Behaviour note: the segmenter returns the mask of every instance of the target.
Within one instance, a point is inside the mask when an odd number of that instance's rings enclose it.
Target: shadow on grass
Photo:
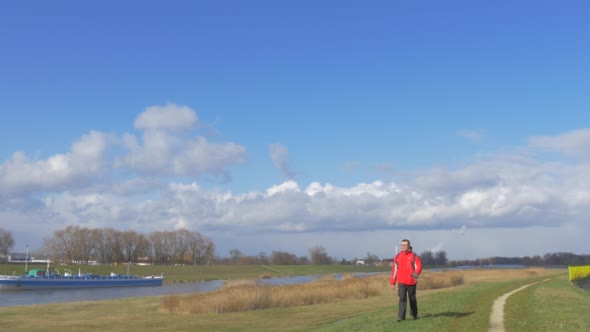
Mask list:
[[[447,311],[449,312],[444,312],[433,314],[426,314],[421,317],[422,318],[442,317],[461,318],[471,315],[476,312],[451,312]]]
[[[572,281],[572,283],[581,288],[586,290],[590,290],[590,278],[583,278],[585,279],[576,280]]]

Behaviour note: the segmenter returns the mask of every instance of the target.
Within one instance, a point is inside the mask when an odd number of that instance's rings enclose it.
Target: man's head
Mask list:
[[[403,239],[401,243],[401,250],[406,252],[407,251],[411,250],[411,248],[410,241],[407,239]]]

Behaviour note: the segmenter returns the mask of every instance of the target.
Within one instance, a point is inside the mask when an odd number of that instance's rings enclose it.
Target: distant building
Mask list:
[[[8,257],[8,262],[13,263],[48,263],[46,262],[52,263],[52,261],[47,258],[37,258],[32,256],[25,253],[11,253]]]
[[[26,253],[11,253],[9,256],[9,262],[14,262],[16,263],[21,262],[23,263],[28,260],[28,262],[32,262],[30,261],[34,258],[30,256],[28,256],[28,258]]]

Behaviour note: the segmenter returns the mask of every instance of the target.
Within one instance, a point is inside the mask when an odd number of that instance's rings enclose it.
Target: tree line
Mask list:
[[[197,265],[210,264],[273,264],[277,265],[332,264],[336,263],[336,259],[328,255],[326,249],[319,244],[309,249],[309,256],[303,256],[299,257],[294,254],[282,251],[273,251],[269,257],[263,252],[256,256],[246,256],[238,249],[231,249],[229,258],[222,258],[215,255],[215,245],[212,240],[198,232],[182,229],[175,231],[155,231],[146,235],[133,231],[121,231],[110,228],[93,229],[76,226],[68,226],[64,229],[56,231],[49,237],[44,240],[41,250],[41,256],[48,254],[50,259],[59,262],[86,264],[93,261],[103,264],[114,264],[143,262],[153,264],[169,265],[176,264],[193,264]],[[14,240],[10,232],[0,228],[0,253],[7,255],[14,244]]]
[[[358,259],[338,261],[329,255],[323,246],[317,245],[309,249],[309,256],[300,256],[284,251],[274,251],[268,256],[264,251],[255,256],[246,256],[238,249],[231,249],[228,257],[220,257],[215,254],[215,244],[211,239],[197,232],[184,229],[173,231],[155,231],[146,235],[133,231],[120,231],[110,228],[92,229],[75,226],[69,226],[62,230],[55,231],[52,236],[44,240],[42,254],[49,254],[53,261],[87,263],[93,260],[103,264],[108,264],[144,261],[153,264],[264,264],[287,265],[322,264],[354,264]],[[579,255],[567,252],[549,253],[542,256],[506,257],[497,256],[470,260],[448,260],[446,251],[422,251],[419,255],[424,266],[449,266],[470,265],[477,266],[497,264],[518,264],[526,266],[547,266],[590,265],[590,255]],[[8,255],[15,243],[11,232],[0,227],[0,255]],[[394,258],[382,260],[374,254],[368,253],[362,260],[369,265],[390,261]]]
[[[292,253],[281,251],[274,251],[268,256],[266,252],[262,252],[255,256],[249,256],[245,255],[238,249],[233,249],[229,250],[230,258],[220,258],[217,263],[224,264],[237,264],[244,265],[253,264],[292,265],[300,265],[311,264],[318,265],[337,264],[337,259],[329,256],[325,248],[320,245],[316,245],[308,249],[309,256],[298,256]]]
[[[214,258],[215,246],[212,240],[198,232],[182,229],[175,231],[155,231],[146,235],[133,231],[120,231],[110,228],[94,229],[84,228],[77,226],[69,226],[62,230],[55,231],[52,236],[44,240],[43,251],[50,253],[52,260],[63,262],[75,262],[85,264],[92,260],[105,264],[109,264],[131,262],[135,263],[141,261],[152,264],[162,264],[166,265],[179,264],[211,264]]]
[[[448,265],[452,266],[467,265],[479,266],[483,265],[502,264],[518,264],[526,266],[565,266],[570,265],[574,266],[579,265],[590,265],[590,255],[579,255],[567,252],[558,252],[556,253],[547,253],[543,256],[535,255],[537,256],[511,257],[500,257],[496,256],[487,258],[479,258],[472,260],[461,260],[449,261]]]

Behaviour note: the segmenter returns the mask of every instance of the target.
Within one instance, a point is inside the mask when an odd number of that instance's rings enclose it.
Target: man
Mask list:
[[[422,270],[422,267],[420,259],[412,250],[409,239],[403,239],[401,245],[401,252],[393,259],[392,274],[390,282],[390,287],[395,291],[396,281],[398,285],[399,306],[398,317],[397,321],[400,322],[406,318],[406,307],[408,297],[410,299],[410,305],[411,315],[414,320],[418,318],[418,312],[416,294],[417,279]]]

